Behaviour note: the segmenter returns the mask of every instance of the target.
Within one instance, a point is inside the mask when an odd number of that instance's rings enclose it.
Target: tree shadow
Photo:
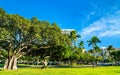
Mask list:
[[[120,71],[116,71],[116,73],[120,73]]]
[[[120,73],[120,72],[116,72],[116,73]]]

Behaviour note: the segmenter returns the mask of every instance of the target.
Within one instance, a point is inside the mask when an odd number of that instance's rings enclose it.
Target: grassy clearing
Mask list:
[[[0,75],[120,75],[120,67],[115,67],[111,66],[113,67],[104,67],[90,68],[49,68],[45,69],[35,68],[19,68],[18,70],[14,71],[5,71],[1,69],[0,70]]]

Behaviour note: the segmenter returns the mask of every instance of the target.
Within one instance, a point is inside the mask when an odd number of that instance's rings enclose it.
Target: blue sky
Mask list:
[[[46,20],[50,22],[51,23],[56,22],[59,26],[60,28],[67,29],[73,29],[77,30],[78,34],[79,34],[83,37],[78,40],[84,40],[85,42],[85,46],[88,50],[89,49],[86,41],[92,37],[93,36],[98,36],[102,42],[102,43],[98,45],[101,47],[105,46],[112,45],[115,47],[120,48],[120,0],[1,0],[0,3],[0,7],[7,11],[7,13],[14,14],[18,14],[27,18],[31,18],[34,16],[38,17],[39,20]]]

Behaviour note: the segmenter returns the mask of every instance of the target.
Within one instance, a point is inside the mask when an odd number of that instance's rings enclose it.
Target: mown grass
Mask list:
[[[12,71],[7,71],[0,69],[0,75],[120,75],[120,67],[114,66],[110,66],[112,67],[104,67],[90,68],[49,68],[45,69],[35,68],[19,68],[18,70]]]

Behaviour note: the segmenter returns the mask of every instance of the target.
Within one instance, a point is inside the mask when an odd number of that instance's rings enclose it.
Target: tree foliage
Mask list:
[[[61,29],[58,27],[56,23],[50,24],[49,22],[45,21],[41,21],[34,17],[31,19],[27,19],[18,15],[14,14],[8,14],[2,9],[0,9],[0,40],[0,48],[6,50],[7,52],[7,58],[5,64],[4,69],[17,69],[16,67],[17,59],[26,54],[34,50],[44,50],[48,48],[52,48],[54,47],[57,51],[56,47],[58,47],[59,48],[61,44],[64,45],[68,46],[72,43],[71,42],[68,37],[64,35],[61,33]],[[43,53],[46,54],[48,53]]]

